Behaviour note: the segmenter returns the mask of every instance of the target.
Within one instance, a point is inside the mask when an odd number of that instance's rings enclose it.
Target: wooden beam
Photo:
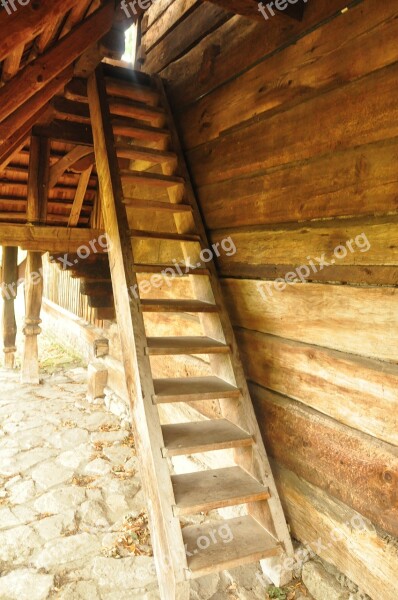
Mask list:
[[[75,196],[70,215],[68,223],[68,227],[73,227],[78,224],[84,200],[89,182],[93,168],[93,164],[81,173]]]
[[[16,351],[16,335],[17,331],[15,315],[14,303],[17,292],[18,268],[17,262],[18,254],[18,247],[3,247],[2,254],[2,288],[3,306],[2,317],[3,337],[4,367],[11,369],[14,367],[14,354]]]
[[[16,110],[68,67],[85,51],[107,33],[112,25],[114,10],[114,4],[111,0],[107,0],[102,6],[48,51],[26,67],[5,86],[0,91],[0,121],[2,121]]]
[[[27,257],[27,263],[25,283],[25,325],[23,331],[25,338],[21,369],[21,382],[25,384],[37,385],[40,383],[39,372],[38,349],[37,336],[42,332],[39,326],[41,322],[40,316],[43,290],[42,257],[40,252],[35,252],[29,251]]]
[[[27,207],[27,221],[30,223],[42,223],[46,222],[48,191],[49,170],[50,152],[50,142],[48,138],[42,138],[38,136],[32,136],[30,142],[30,154],[28,178]]]
[[[37,135],[41,135],[49,138],[55,141],[80,145],[93,146],[93,141],[91,127],[87,125],[56,120],[50,124],[42,126],[39,125],[33,128],[33,133]]]
[[[90,242],[92,242],[95,249],[92,250],[92,254],[101,254],[106,252],[100,242],[105,246],[105,242],[103,236],[104,232],[100,229],[79,228],[71,228],[51,226],[35,226],[20,224],[0,223],[0,238],[3,246],[19,246],[22,248],[39,252],[76,252],[82,246],[87,246],[90,250]]]
[[[82,158],[92,153],[92,148],[85,146],[76,146],[72,150],[50,167],[49,180],[49,187],[50,189],[54,187],[62,175],[77,162]]]
[[[32,40],[48,27],[48,26],[58,16],[65,15],[69,9],[75,5],[79,4],[79,0],[40,0],[40,2],[31,2],[18,6],[18,10],[9,15],[6,10],[2,10],[0,14],[0,30],[2,33],[0,43],[0,61],[7,57],[18,46],[23,43],[25,44]]]
[[[24,52],[25,44],[23,43],[16,47],[13,51],[4,61],[2,69],[2,82],[4,83],[11,79],[15,76],[19,69],[20,63]]]
[[[3,167],[3,163],[21,144],[29,135],[32,128],[47,111],[51,112],[51,107],[46,106],[50,99],[65,86],[66,82],[71,79],[73,72],[73,68],[69,67],[55,78],[45,87],[32,97],[22,106],[0,124],[0,171]]]

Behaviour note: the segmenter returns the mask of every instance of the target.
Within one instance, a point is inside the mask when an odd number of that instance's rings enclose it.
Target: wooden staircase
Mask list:
[[[212,261],[205,261],[201,251],[209,246],[162,82],[139,73],[102,64],[88,81],[88,93],[104,222],[111,246],[109,257],[117,319],[119,326],[127,386],[130,398],[134,432],[149,513],[156,566],[162,600],[189,599],[189,579],[259,560],[264,572],[277,586],[288,582],[291,575],[283,561],[294,552],[249,394],[232,327],[223,300],[215,267]],[[151,369],[151,357],[184,355],[205,354],[209,356],[211,375],[203,377],[168,378],[155,379]],[[158,404],[183,402],[210,402],[219,401],[223,418],[202,421],[161,425]],[[233,449],[235,466],[175,475],[170,471],[170,457]],[[137,275],[170,273],[174,271],[173,284],[181,277],[189,280],[193,298],[157,298],[154,289],[149,298],[131,291],[139,289]],[[202,335],[152,337],[148,334],[146,320],[148,313],[159,313],[158,319],[195,313],[200,321]],[[180,517],[232,506],[240,506],[240,515],[222,522],[233,532],[231,542],[220,544],[214,537],[214,522],[181,527]],[[173,243],[182,253],[189,268],[176,268],[176,262],[164,263],[159,250],[159,260],[142,261],[142,243],[162,249],[165,243]],[[160,211],[165,224],[164,231],[140,230],[133,222],[140,211],[146,213],[148,223]],[[135,192],[132,198],[129,191],[132,185]]]

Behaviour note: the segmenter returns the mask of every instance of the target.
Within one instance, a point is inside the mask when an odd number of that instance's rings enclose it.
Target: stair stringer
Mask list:
[[[220,405],[223,416],[252,435],[255,441],[253,448],[236,448],[233,453],[236,464],[243,468],[270,490],[271,498],[266,501],[249,504],[247,508],[249,514],[259,522],[283,547],[281,555],[261,560],[260,564],[265,575],[277,586],[288,584],[292,577],[291,567],[294,551],[289,531],[255,413],[239,353],[238,347],[225,302],[214,261],[205,264],[210,272],[210,279],[191,275],[190,279],[196,299],[208,302],[215,302],[220,309],[218,314],[201,314],[200,318],[204,334],[230,346],[230,354],[217,354],[209,355],[212,372],[229,383],[237,386],[241,391],[241,400],[220,399]],[[178,233],[182,234],[199,233],[202,241],[201,248],[211,249],[207,236],[176,126],[163,81],[160,77],[155,77],[162,100],[162,104],[166,109],[166,121],[171,134],[171,144],[179,159],[177,167],[166,163],[162,165],[162,170],[165,175],[179,176],[185,179],[185,193],[173,188],[169,190],[170,201],[177,203],[184,201],[192,206],[192,215],[176,214],[174,218]],[[190,258],[193,265],[200,261],[200,250],[195,254],[192,250],[192,245],[181,243],[185,258]]]

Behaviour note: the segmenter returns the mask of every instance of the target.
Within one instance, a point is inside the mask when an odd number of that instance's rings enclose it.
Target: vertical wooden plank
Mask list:
[[[32,135],[30,145],[30,156],[28,182],[27,205],[27,221],[32,224],[37,223],[45,223],[47,214],[47,203],[49,179],[50,139]]]
[[[17,263],[18,251],[18,247],[3,247],[2,252],[2,283],[3,311],[2,319],[3,327],[3,351],[5,355],[4,360],[4,366],[9,369],[13,369],[16,349],[16,337],[17,329],[15,315],[14,303],[17,292],[18,266]]]

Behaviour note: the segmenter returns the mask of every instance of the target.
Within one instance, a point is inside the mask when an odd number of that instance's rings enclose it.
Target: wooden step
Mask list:
[[[187,550],[187,559],[190,578],[196,578],[220,571],[259,561],[282,553],[282,548],[270,534],[251,516],[242,516],[233,519],[184,527],[182,531],[185,546]],[[199,545],[198,540],[205,540]]]
[[[165,425],[162,426],[163,435],[165,446],[162,450],[163,457],[168,457],[206,452],[210,451],[240,447],[247,447],[253,445],[253,437],[226,419],[214,420]]]
[[[171,213],[181,213],[192,212],[192,208],[190,205],[181,203],[180,204],[160,201],[153,200],[149,200],[138,198],[124,198],[123,202],[126,206],[131,207],[135,209],[142,209],[146,210],[150,209],[158,211],[163,211]]]
[[[161,164],[172,160],[176,160],[176,155],[172,152],[142,147],[134,145],[124,144],[117,144],[116,147],[117,156],[120,158],[126,158],[132,160],[141,160],[156,164]]]
[[[149,87],[136,83],[128,82],[113,78],[114,77],[106,77],[105,80],[107,91],[109,95],[133,100],[146,103],[155,106],[159,103],[159,95],[157,91]]]
[[[147,343],[146,354],[151,356],[160,355],[198,354],[206,354],[227,353],[231,350],[229,346],[211,338],[203,336],[191,337],[180,336],[182,337],[151,337],[147,338]]]
[[[130,230],[130,234],[131,238],[144,238],[160,240],[165,240],[183,242],[200,242],[200,236],[195,234],[182,234],[167,232],[160,232],[140,230]]]
[[[150,142],[162,142],[169,137],[170,133],[168,130],[150,126],[148,125],[139,125],[136,121],[125,118],[125,119],[114,118],[112,121],[112,127],[115,135],[144,140]]]
[[[143,171],[121,170],[120,173],[122,181],[131,184],[136,184],[160,188],[167,188],[179,185],[184,185],[185,183],[184,179],[180,177],[171,176]]]
[[[228,467],[224,468],[171,476],[176,504],[173,509],[176,516],[205,512],[219,508],[261,501],[270,498],[269,490],[239,467]]]
[[[138,273],[157,273],[164,274],[165,277],[171,277],[171,270],[173,271],[175,277],[180,277],[187,276],[193,274],[203,276],[209,276],[210,272],[206,268],[198,267],[191,267],[187,268],[185,265],[179,264],[178,266],[181,271],[181,273],[177,269],[176,264],[134,264],[133,272]]]
[[[177,270],[176,265],[154,265],[134,264],[133,271],[135,273],[159,273],[167,277],[171,277],[171,269],[174,273],[173,277],[186,277],[189,275],[210,275],[209,270],[201,267],[188,267],[184,265],[177,265],[181,271],[181,273]]]
[[[111,114],[124,117],[132,118],[156,124],[162,117],[165,117],[165,111],[161,108],[148,105],[144,103],[128,99],[110,99],[109,104]]]
[[[170,299],[162,300],[146,299],[141,301],[141,305],[143,312],[158,312],[177,313],[181,312],[194,313],[207,313],[218,312],[218,306],[214,304],[195,300],[168,300]]]
[[[155,393],[153,397],[154,403],[187,402],[205,400],[214,400],[222,398],[236,398],[240,396],[240,389],[215,376],[208,376],[206,377],[163,378],[161,379],[154,379],[154,387]]]

